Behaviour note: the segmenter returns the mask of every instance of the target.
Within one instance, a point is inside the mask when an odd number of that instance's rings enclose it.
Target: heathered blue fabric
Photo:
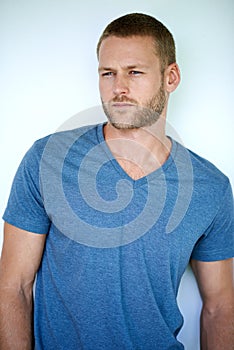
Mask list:
[[[7,207],[3,217],[5,221],[25,230],[48,235],[41,265],[37,276],[34,319],[36,350],[68,349],[73,350],[137,350],[156,350],[183,349],[183,345],[175,339],[183,323],[183,318],[178,308],[176,300],[180,280],[191,258],[206,261],[214,261],[232,257],[234,249],[233,198],[229,181],[222,173],[209,162],[193,153],[174,141],[170,156],[162,167],[148,176],[135,181],[130,178],[113,158],[104,140],[102,124],[59,133],[55,135],[55,151],[47,156],[44,166],[48,167],[48,178],[44,180],[41,162],[51,137],[44,138],[36,142],[24,157],[15,177]],[[154,224],[142,235],[138,235],[139,223],[134,228],[134,220],[146,207],[149,196],[157,199],[155,207],[150,208],[151,217],[156,215]],[[118,196],[125,196],[116,190],[118,182],[123,180],[124,192],[131,191],[132,195],[124,208],[118,208]],[[94,227],[110,234],[105,247],[100,236],[100,247],[90,231]],[[87,202],[87,198],[93,199],[92,179],[95,174],[96,190],[101,199],[99,209]],[[74,236],[74,222],[66,222],[66,207],[67,203],[78,218],[77,231]],[[100,144],[90,161],[93,166],[89,168],[82,162],[89,152]],[[108,245],[113,231],[113,236],[120,231],[120,243],[112,246]],[[131,241],[125,244],[123,238],[129,226],[133,232]],[[62,168],[62,174],[58,169],[64,147],[68,149]],[[82,178],[87,179],[87,187],[84,193],[78,184],[78,175],[81,184]],[[60,189],[56,188],[58,176],[64,192],[64,198],[59,198]],[[100,153],[103,158],[98,171],[94,170]],[[180,192],[185,203],[178,204]],[[171,220],[174,211],[180,220]],[[51,189],[52,200],[47,192]],[[53,196],[57,190],[58,198]],[[81,232],[85,226],[87,232]],[[157,210],[157,202],[161,209]]]

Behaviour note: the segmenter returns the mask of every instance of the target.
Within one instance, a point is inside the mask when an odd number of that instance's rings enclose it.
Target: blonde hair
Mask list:
[[[151,36],[154,40],[155,44],[156,54],[159,57],[161,64],[162,71],[169,65],[176,62],[176,56],[175,43],[172,35],[168,29],[159,21],[155,18],[151,16],[145,14],[139,13],[132,13],[120,17],[111,22],[104,30],[101,36],[97,45],[97,55],[99,58],[99,52],[102,41],[111,36],[121,37],[142,36]]]

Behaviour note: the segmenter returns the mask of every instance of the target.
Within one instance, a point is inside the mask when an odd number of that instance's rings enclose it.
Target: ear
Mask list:
[[[172,63],[174,64],[170,64],[165,70],[164,75],[164,84],[166,91],[170,93],[174,91],[176,89],[180,82],[180,70],[178,65],[176,64],[178,63]]]

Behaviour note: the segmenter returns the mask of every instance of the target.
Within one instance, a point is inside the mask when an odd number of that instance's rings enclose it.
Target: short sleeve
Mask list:
[[[37,141],[28,151],[21,162],[14,178],[11,190],[6,209],[3,216],[3,220],[21,229],[36,233],[44,234],[49,232],[50,220],[45,211],[40,191],[39,176],[41,155],[43,151],[42,142]]]
[[[229,182],[224,195],[220,200],[220,204],[216,215],[215,216],[213,221],[204,234],[197,243],[194,248],[191,258],[196,260],[207,261],[216,261],[231,258],[234,256],[234,219],[233,200],[233,196],[231,186]]]

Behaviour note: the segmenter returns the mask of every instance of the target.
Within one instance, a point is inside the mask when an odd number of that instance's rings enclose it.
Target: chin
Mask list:
[[[110,124],[115,128],[119,130],[127,130],[138,129],[139,127],[132,124],[121,123],[115,122],[111,122],[110,120]]]

